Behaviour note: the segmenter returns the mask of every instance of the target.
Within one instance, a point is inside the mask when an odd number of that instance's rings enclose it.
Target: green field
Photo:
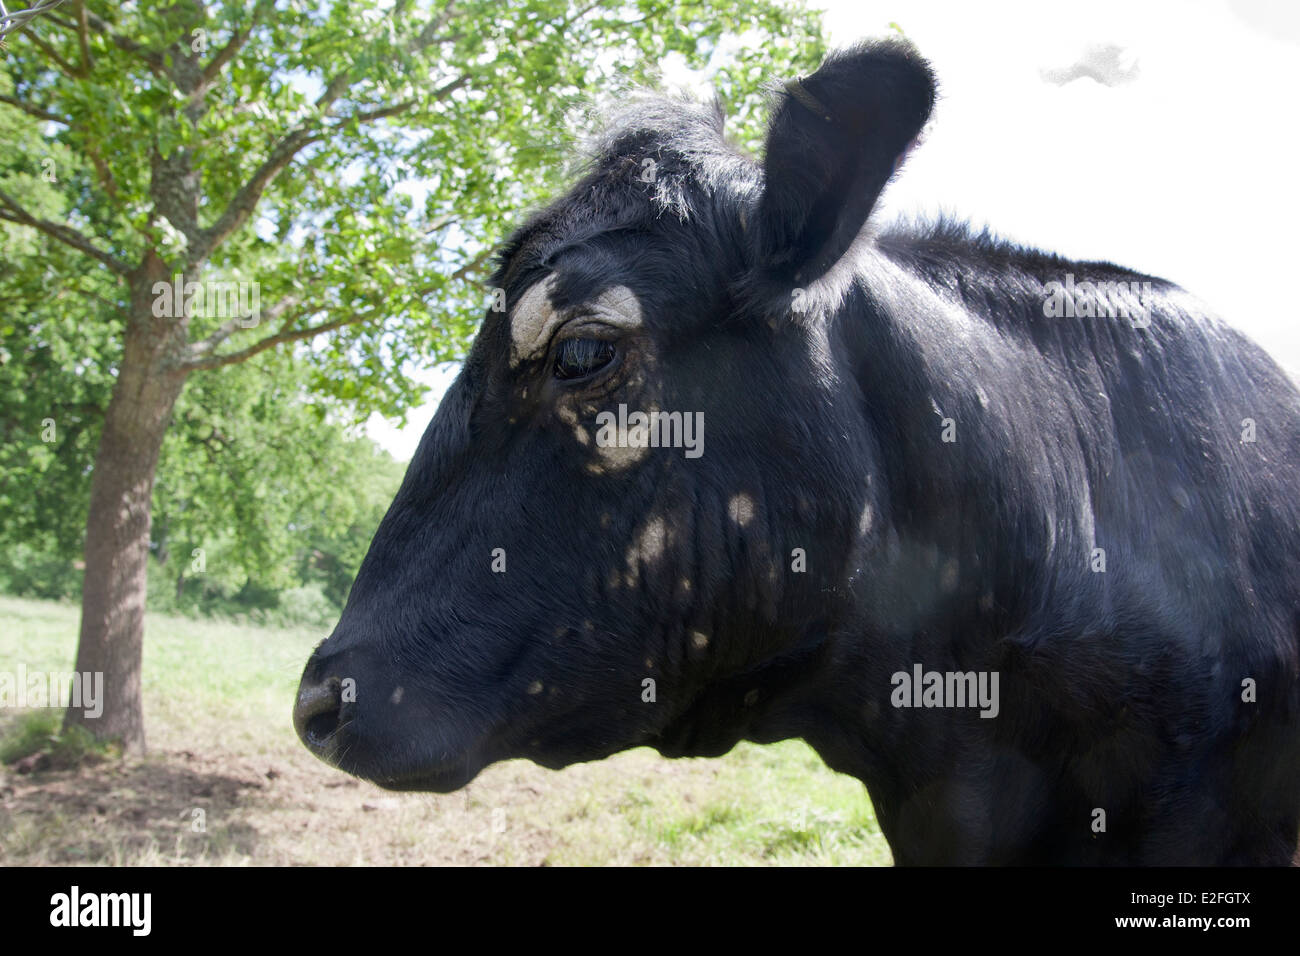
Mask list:
[[[666,760],[647,748],[553,773],[521,760],[495,765],[455,795],[392,794],[323,766],[298,745],[288,716],[301,668],[321,633],[266,629],[150,614],[146,627],[144,692],[149,755],[139,760],[112,760],[20,773],[16,764],[0,768],[0,865],[80,863],[178,865],[500,864],[883,865],[892,861],[861,783],[828,770],[808,746],[794,741],[766,747],[742,744],[722,759]],[[71,671],[79,611],[64,604],[0,597],[0,671]],[[33,714],[0,709],[0,732],[12,737],[35,718]]]

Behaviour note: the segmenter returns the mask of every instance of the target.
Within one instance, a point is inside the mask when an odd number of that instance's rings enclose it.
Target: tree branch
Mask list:
[[[77,18],[77,36],[82,58],[82,69],[83,75],[88,76],[93,66],[93,60],[89,50],[88,35],[88,24],[87,13],[84,0],[77,0],[76,8]]]
[[[247,29],[234,32],[231,38],[216,54],[202,71],[202,86],[206,87],[216,79],[224,67],[239,51],[251,36],[254,24],[250,24]]]
[[[447,24],[455,12],[456,0],[449,0],[440,14],[426,24],[417,37],[413,47],[417,50],[424,48],[442,39],[437,35]]]
[[[315,103],[315,107],[323,115],[327,115],[334,103],[351,84],[352,76],[349,71],[343,71],[332,78],[326,85],[325,89]]]
[[[443,291],[447,281],[465,280],[473,276],[492,255],[495,250],[491,247],[485,247],[462,266],[445,276],[443,281],[419,288],[415,293],[416,297],[421,299],[430,294]]]
[[[443,218],[423,229],[423,235],[429,235],[442,230],[460,222],[462,220],[457,216]]]
[[[230,39],[215,55],[202,72],[202,87],[205,88],[213,82],[227,63],[234,58],[251,36],[254,29],[269,9],[273,8],[273,0],[258,0],[252,13],[249,25],[246,29],[234,31]]]
[[[73,248],[86,254],[102,262],[115,272],[125,275],[130,271],[130,266],[115,256],[98,248],[86,237],[74,229],[65,225],[36,217],[27,212],[13,197],[0,190],[0,218],[37,229]]]
[[[573,15],[556,26],[555,30],[556,36],[563,36],[569,27],[584,17],[594,9],[601,5],[600,0],[595,1],[575,11]]]
[[[24,27],[23,34],[35,45],[68,77],[75,80],[83,78],[80,70],[70,64],[55,50],[29,29]]]
[[[451,93],[467,85],[469,79],[468,75],[464,74],[445,84],[434,91],[433,98],[438,101],[445,99]]]
[[[127,311],[128,307],[125,303],[108,299],[101,295],[95,292],[76,286],[70,289],[69,291],[95,302],[119,314],[123,314]]]
[[[161,78],[166,78],[165,65],[160,55],[147,49],[134,40],[116,33],[108,22],[94,14],[86,11],[86,20],[91,28],[107,36],[120,49],[137,57],[156,75]],[[70,30],[76,30],[75,25],[51,15],[47,15],[51,20]]]
[[[491,247],[485,247],[477,254],[461,267],[450,273],[449,278],[453,280],[463,280],[478,270],[484,263],[490,259],[495,250]]]
[[[229,319],[208,336],[200,341],[191,343],[186,349],[180,364],[185,365],[199,360],[213,353],[218,346],[238,330],[245,327],[244,322],[251,316],[242,316]],[[261,317],[271,321],[277,319],[294,306],[298,305],[301,301],[297,296],[286,296],[269,309],[261,311]]]
[[[336,127],[350,121],[355,121],[361,123],[368,122],[407,112],[416,105],[415,101],[409,100],[390,106],[367,111],[360,111],[345,117],[340,117],[338,123],[334,124]]]
[[[407,47],[407,53],[420,52],[440,39],[435,33],[446,24],[454,13],[455,0],[451,0],[438,17],[430,21]],[[327,115],[334,104],[351,85],[354,79],[354,73],[350,70],[343,70],[327,83],[323,92],[315,104],[321,115]],[[438,99],[467,82],[467,77],[463,76],[434,92],[434,97]],[[393,16],[399,14],[395,8]]]
[[[321,135],[300,125],[289,132],[273,147],[268,157],[239,189],[229,204],[213,225],[200,231],[198,241],[191,246],[189,262],[195,264],[204,261],[226,238],[243,226],[251,215],[265,190],[279,173],[284,170],[303,148],[321,139]]]
[[[72,123],[69,119],[62,117],[20,100],[6,95],[0,95],[0,103],[12,106],[36,118],[71,127]]]
[[[181,367],[188,371],[216,368],[238,363],[277,345],[310,338],[320,334],[360,322],[370,317],[375,313],[352,313],[346,317],[306,328],[285,330],[265,338],[241,350],[221,355],[211,355],[207,357],[183,363]]]
[[[116,181],[110,169],[96,146],[88,143],[86,148],[100,182],[109,198],[115,201],[117,197],[118,189]]]
[[[201,231],[198,242],[191,245],[189,263],[195,265],[207,259],[216,248],[248,221],[266,189],[279,173],[283,171],[306,146],[324,139],[328,129],[313,129],[309,120],[305,120],[280,139],[271,149],[265,161],[239,189],[213,225]],[[330,79],[315,103],[318,119],[328,116],[333,106],[354,81],[354,71],[346,68]],[[362,122],[399,114],[415,105],[404,102],[356,114],[354,118]],[[434,91],[434,99],[441,99],[468,83],[468,75],[461,75]],[[427,28],[410,45],[411,51],[417,51],[435,41],[436,37],[426,36]],[[444,24],[454,11],[454,0],[451,0],[435,22]]]

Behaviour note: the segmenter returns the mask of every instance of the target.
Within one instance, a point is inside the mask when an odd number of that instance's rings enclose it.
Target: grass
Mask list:
[[[120,749],[97,741],[89,731],[82,727],[62,728],[62,715],[60,710],[49,708],[24,712],[6,728],[6,733],[0,740],[0,763],[17,764],[24,758],[39,756],[41,766],[64,769],[120,756]]]
[[[553,773],[521,760],[494,765],[455,795],[392,794],[332,770],[312,758],[295,739],[288,714],[302,666],[321,633],[197,621],[150,614],[146,629],[144,691],[149,754],[123,762],[74,736],[60,735],[57,711],[0,712],[0,820],[0,865],[91,863],[115,865],[450,864],[578,865],[883,865],[892,860],[861,783],[828,770],[808,746],[795,740],[769,746],[742,744],[722,759],[667,760],[644,748]],[[58,603],[0,597],[0,670],[71,671],[79,612]],[[25,773],[22,757],[44,752],[51,758]]]

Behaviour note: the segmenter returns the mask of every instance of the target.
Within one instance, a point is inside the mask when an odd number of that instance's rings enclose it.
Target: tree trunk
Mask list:
[[[185,317],[152,315],[154,281],[169,281],[165,264],[151,253],[131,278],[131,312],[125,335],[123,356],[107,411],[93,471],[86,535],[81,627],[76,666],[78,673],[103,673],[103,708],[99,717],[86,717],[84,706],[69,706],[64,724],[85,726],[98,740],[117,740],[128,754],[145,751],[142,692],[142,656],[147,573],[151,528],[151,498],[162,442],[186,375],[169,364],[185,334]]]

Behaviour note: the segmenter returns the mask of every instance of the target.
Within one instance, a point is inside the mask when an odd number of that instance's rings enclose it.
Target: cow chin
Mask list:
[[[575,746],[569,741],[561,743],[535,741],[533,745],[519,752],[512,751],[490,756],[476,748],[458,758],[446,759],[432,765],[424,765],[408,770],[391,770],[391,751],[375,762],[368,761],[354,750],[339,760],[329,760],[338,769],[392,791],[451,793],[467,785],[491,764],[509,759],[525,759],[548,770],[561,770],[574,764],[601,760],[627,749],[636,744],[613,749]]]
[[[366,739],[351,726],[345,725],[337,731],[337,739],[327,749],[317,749],[317,756],[335,768],[388,790],[450,793],[470,783],[492,760],[485,757],[479,747],[442,746],[434,752],[420,752],[426,748],[413,744],[421,735],[414,733],[388,733],[381,739]]]
[[[443,794],[451,793],[467,785],[478,775],[482,767],[470,764],[450,769],[393,777],[374,777],[361,774],[355,774],[387,790],[403,792],[429,792]]]

